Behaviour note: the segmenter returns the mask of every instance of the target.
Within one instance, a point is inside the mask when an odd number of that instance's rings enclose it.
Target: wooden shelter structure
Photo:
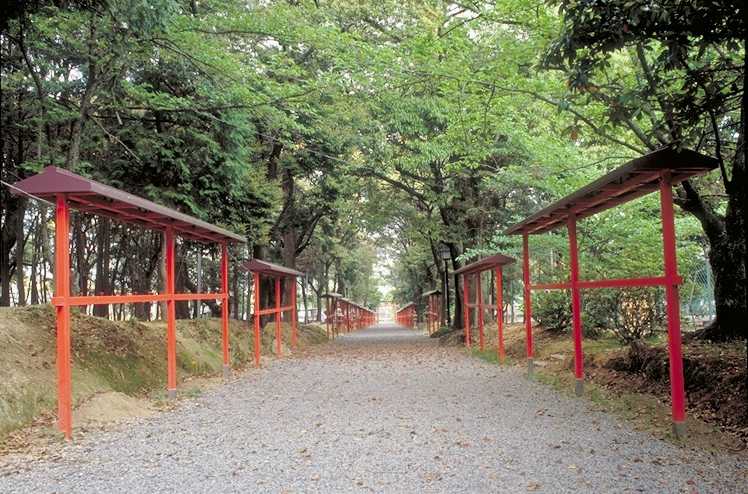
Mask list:
[[[417,317],[416,307],[414,302],[410,302],[400,307],[396,312],[395,319],[397,324],[404,326],[411,329],[415,328]]]
[[[339,315],[340,306],[338,302],[342,298],[342,294],[331,292],[322,295],[326,302],[326,315],[325,322],[328,339],[333,339],[338,336],[342,325],[342,310]]]
[[[52,302],[56,310],[56,327],[58,403],[58,426],[68,440],[72,437],[72,390],[70,309],[75,306],[152,302],[165,302],[167,323],[166,342],[167,366],[167,393],[170,399],[176,397],[177,379],[176,324],[175,305],[177,301],[200,300],[219,300],[221,304],[223,367],[225,377],[230,373],[228,320],[229,314],[228,266],[228,244],[245,242],[243,236],[126,192],[57,167],[51,166],[43,169],[40,173],[15,183],[13,191],[54,202],[55,206],[55,293]],[[109,217],[117,221],[163,232],[165,247],[165,289],[163,293],[145,294],[75,296],[71,294],[70,271],[70,244],[69,231],[71,210]],[[205,293],[175,293],[175,276],[176,240],[177,236],[190,240],[219,245],[221,249],[221,292]]]
[[[348,332],[366,327],[376,323],[376,313],[364,306],[350,300],[337,293],[332,292],[322,296],[326,301],[326,326],[328,338],[335,338],[341,331]]]
[[[666,295],[666,305],[670,370],[671,406],[674,433],[679,437],[685,435],[685,396],[681,344],[679,286],[683,282],[678,273],[677,265],[672,186],[692,177],[706,173],[718,166],[718,160],[690,150],[663,148],[630,161],[575,192],[563,198],[508,229],[506,234],[523,235],[523,264],[526,346],[528,372],[532,373],[533,354],[531,290],[571,290],[572,330],[574,345],[574,368],[577,395],[582,394],[584,377],[582,339],[581,302],[581,289],[590,289],[625,287],[663,287]],[[580,280],[577,240],[577,221],[622,204],[659,190],[663,245],[664,272],[662,276],[616,279]],[[532,284],[530,277],[529,236],[552,231],[565,226],[568,231],[570,270],[568,282]]]
[[[428,335],[430,335],[437,331],[441,327],[442,311],[442,302],[441,291],[438,289],[433,289],[422,294],[422,298],[426,298],[426,318]]]
[[[495,254],[464,266],[454,272],[463,277],[463,309],[465,344],[469,349],[472,343],[471,332],[471,310],[476,311],[476,318],[479,334],[479,347],[482,352],[485,348],[484,323],[485,309],[496,310],[497,326],[497,352],[499,361],[503,363],[505,356],[503,328],[503,266],[516,262],[514,258],[501,254]],[[495,304],[486,304],[483,298],[481,282],[481,273],[486,271],[493,271],[495,280]],[[474,292],[473,302],[471,302],[470,291],[471,280],[474,286]]]
[[[291,335],[291,348],[295,349],[297,345],[297,330],[298,320],[296,299],[297,295],[297,278],[305,276],[302,272],[263,260],[252,259],[242,264],[242,268],[252,273],[253,277],[254,295],[253,327],[254,331],[254,355],[256,367],[260,367],[261,353],[261,320],[263,315],[273,315],[275,320],[275,334],[276,356],[282,357],[282,319],[284,313],[290,313]],[[262,292],[262,285],[261,281],[262,277],[274,280],[274,306],[265,308],[261,308]],[[290,284],[290,300],[286,301],[287,305],[283,306],[283,294],[282,285],[283,281]]]

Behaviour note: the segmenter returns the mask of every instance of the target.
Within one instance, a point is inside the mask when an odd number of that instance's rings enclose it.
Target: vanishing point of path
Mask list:
[[[339,338],[296,357],[274,361],[261,371],[251,370],[229,384],[215,388],[169,412],[107,432],[95,433],[65,447],[57,459],[35,462],[24,471],[0,478],[0,492],[202,492],[395,492],[399,493],[444,492],[476,493],[487,492],[748,492],[747,463],[734,458],[681,449],[631,429],[613,418],[590,409],[587,401],[561,395],[546,386],[528,381],[519,368],[501,368],[468,356],[460,348],[444,348],[424,336],[394,326],[378,326]]]

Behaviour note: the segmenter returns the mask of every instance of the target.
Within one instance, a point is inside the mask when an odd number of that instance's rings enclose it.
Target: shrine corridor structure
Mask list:
[[[533,372],[532,302],[531,290],[571,290],[572,330],[574,345],[574,370],[577,394],[582,395],[584,381],[581,310],[583,289],[634,287],[661,287],[665,288],[673,431],[678,438],[685,434],[685,395],[681,344],[680,307],[678,287],[683,281],[678,275],[672,189],[673,185],[716,168],[718,164],[716,159],[692,151],[663,148],[628,162],[588,185],[550,205],[507,230],[507,235],[523,235],[524,316],[528,373]],[[589,280],[581,280],[577,241],[577,222],[583,219],[659,190],[663,246],[663,275],[636,278]],[[570,274],[567,282],[531,284],[529,236],[544,233],[566,226],[568,233]]]
[[[12,191],[55,202],[56,207],[55,220],[55,292],[52,302],[56,311],[58,426],[68,440],[72,437],[72,391],[70,309],[74,306],[101,305],[150,302],[166,302],[167,396],[172,399],[176,397],[177,381],[176,324],[175,305],[177,301],[206,300],[219,300],[221,304],[221,326],[224,376],[230,372],[229,335],[228,244],[233,243],[244,243],[243,236],[139,197],[51,165],[38,174],[17,182]],[[120,222],[163,232],[165,248],[164,260],[166,277],[164,293],[148,294],[72,296],[70,288],[70,247],[69,230],[71,209],[112,218]],[[198,242],[218,244],[221,249],[221,291],[212,293],[175,293],[175,245],[177,236]]]

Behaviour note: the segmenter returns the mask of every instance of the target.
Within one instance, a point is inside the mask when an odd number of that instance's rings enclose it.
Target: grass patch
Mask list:
[[[162,409],[170,406],[166,401],[166,322],[113,321],[85,315],[74,310],[71,317],[73,390],[74,408],[101,393],[118,392],[132,397],[148,399]],[[11,433],[34,423],[52,423],[57,408],[55,315],[52,306],[30,306],[14,308],[0,308],[0,377],[0,447],[6,444]],[[200,395],[203,381],[191,381],[193,377],[215,377],[223,374],[221,319],[177,320],[177,368],[179,396],[190,398]],[[254,343],[245,321],[229,320],[230,357],[233,368],[243,368],[252,361]],[[317,325],[300,325],[298,335],[299,347],[327,342],[326,329]],[[274,337],[267,331],[262,334],[262,355],[270,355]],[[290,344],[290,325],[282,325],[285,344]]]

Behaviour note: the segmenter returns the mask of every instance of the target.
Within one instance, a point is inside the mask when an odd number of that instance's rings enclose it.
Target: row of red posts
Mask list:
[[[56,310],[56,350],[58,414],[57,426],[69,440],[72,436],[72,414],[73,402],[71,340],[71,308],[78,306],[162,302],[166,305],[166,353],[167,367],[166,386],[168,398],[175,398],[177,390],[177,349],[175,304],[179,301],[216,300],[221,303],[221,318],[222,352],[224,377],[230,377],[229,306],[229,245],[246,242],[243,236],[107,185],[56,167],[47,167],[39,173],[18,182],[10,189],[14,193],[53,203],[55,207],[55,291],[52,303]],[[71,294],[70,236],[69,231],[71,210],[109,217],[117,221],[162,232],[165,245],[164,265],[166,276],[163,293],[109,295],[102,294],[78,296]],[[296,281],[304,273],[269,262],[254,259],[241,264],[243,269],[252,273],[254,283],[253,340],[255,366],[261,366],[261,321],[264,316],[272,316],[275,324],[275,354],[282,357],[283,347],[282,321],[290,323],[290,345],[293,350],[298,344],[298,320],[296,304]],[[176,293],[175,285],[177,248],[179,239],[218,245],[221,255],[219,292],[202,293]],[[343,298],[339,304],[344,314],[335,325],[336,333],[342,325],[348,332],[376,322],[376,315],[371,311]],[[270,280],[270,297],[264,291],[262,280]],[[262,306],[263,299],[273,300],[267,308]]]
[[[454,273],[462,276],[463,296],[463,320],[465,339],[465,344],[469,349],[472,345],[471,324],[471,311],[475,311],[478,333],[478,344],[481,351],[485,350],[485,334],[484,315],[486,309],[495,310],[497,315],[497,345],[496,349],[499,361],[503,364],[505,356],[503,324],[504,315],[503,304],[503,266],[516,262],[513,258],[500,254],[496,254],[465,266],[459,269]],[[495,304],[488,304],[484,302],[481,281],[481,273],[494,271],[495,289],[494,295]]]
[[[377,313],[363,306],[345,298],[341,294],[331,292],[322,296],[326,301],[325,319],[327,335],[329,339],[334,339],[342,333],[346,333],[368,327],[377,323],[378,319]]]
[[[417,317],[416,306],[414,302],[410,302],[397,309],[395,316],[395,322],[399,325],[409,328],[414,329],[416,326],[417,321]]]
[[[571,295],[572,331],[574,358],[575,391],[577,395],[583,395],[584,367],[582,315],[582,292],[589,289],[640,287],[659,287],[665,290],[673,431],[676,437],[683,437],[685,433],[686,404],[681,345],[680,310],[678,287],[682,282],[677,266],[672,187],[686,179],[708,172],[718,166],[717,160],[692,151],[664,148],[626,163],[588,185],[534,214],[505,231],[509,235],[522,235],[525,340],[528,374],[533,374],[534,347],[532,321],[532,290],[569,290]],[[659,276],[645,276],[636,278],[585,280],[581,278],[577,238],[578,221],[655,191],[659,191],[663,257],[663,274]],[[500,362],[504,360],[502,289],[502,266],[511,263],[514,259],[498,254],[465,266],[455,272],[463,276],[463,308],[465,345],[470,349],[473,339],[471,332],[471,311],[476,311],[479,349],[484,350],[484,310],[489,308],[497,311],[497,351]],[[568,281],[552,283],[532,283],[528,236],[548,232],[565,227],[568,231]],[[495,305],[484,304],[479,273],[490,269],[496,269]]]
[[[425,315],[427,331],[430,336],[440,328],[442,319],[442,302],[441,291],[437,289],[422,293],[422,298],[426,299],[426,306]]]
[[[167,394],[172,397],[176,396],[177,368],[175,305],[177,301],[218,300],[222,304],[221,325],[224,374],[228,375],[230,367],[229,334],[228,245],[246,242],[243,236],[136,196],[56,167],[47,167],[40,173],[14,184],[11,191],[55,204],[55,293],[51,303],[55,306],[57,326],[56,336],[58,395],[58,426],[68,439],[72,434],[71,308],[77,306],[154,302],[166,303]],[[718,160],[692,151],[664,148],[628,162],[592,183],[536,213],[505,231],[523,236],[524,315],[528,372],[533,372],[532,290],[570,290],[571,296],[574,367],[577,394],[582,394],[584,380],[581,313],[582,290],[621,287],[660,287],[665,290],[673,427],[675,435],[681,437],[685,432],[685,396],[681,345],[680,312],[678,287],[682,282],[677,266],[672,187],[685,180],[717,168]],[[71,209],[113,218],[118,221],[164,232],[166,287],[162,293],[77,296],[71,294],[69,225]],[[663,275],[635,278],[592,280],[581,280],[577,241],[577,221],[659,190],[663,245]],[[253,272],[255,289],[254,331],[255,363],[260,366],[260,320],[262,315],[274,315],[277,353],[282,354],[281,322],[284,313],[290,313],[292,347],[296,345],[296,278],[303,273],[266,262],[251,261],[243,266]],[[498,355],[503,360],[502,266],[513,261],[505,256],[493,256],[458,270],[463,277],[465,344],[471,346],[470,310],[477,311],[479,346],[484,347],[483,311],[490,307],[497,311]],[[175,265],[177,238],[219,245],[221,254],[220,291],[209,293],[175,293]],[[565,226],[568,230],[569,252],[569,278],[567,282],[531,284],[528,236],[548,232]],[[376,322],[376,313],[339,296],[328,297],[328,334],[334,337],[342,330],[350,331]],[[479,272],[496,269],[496,305],[483,303]],[[264,275],[274,280],[275,303],[273,307],[261,308],[261,279]],[[417,308],[412,302],[397,310],[396,323],[415,329]],[[283,283],[290,284],[290,300],[283,306]],[[437,312],[429,302],[428,319]],[[475,286],[471,298],[469,277]]]

